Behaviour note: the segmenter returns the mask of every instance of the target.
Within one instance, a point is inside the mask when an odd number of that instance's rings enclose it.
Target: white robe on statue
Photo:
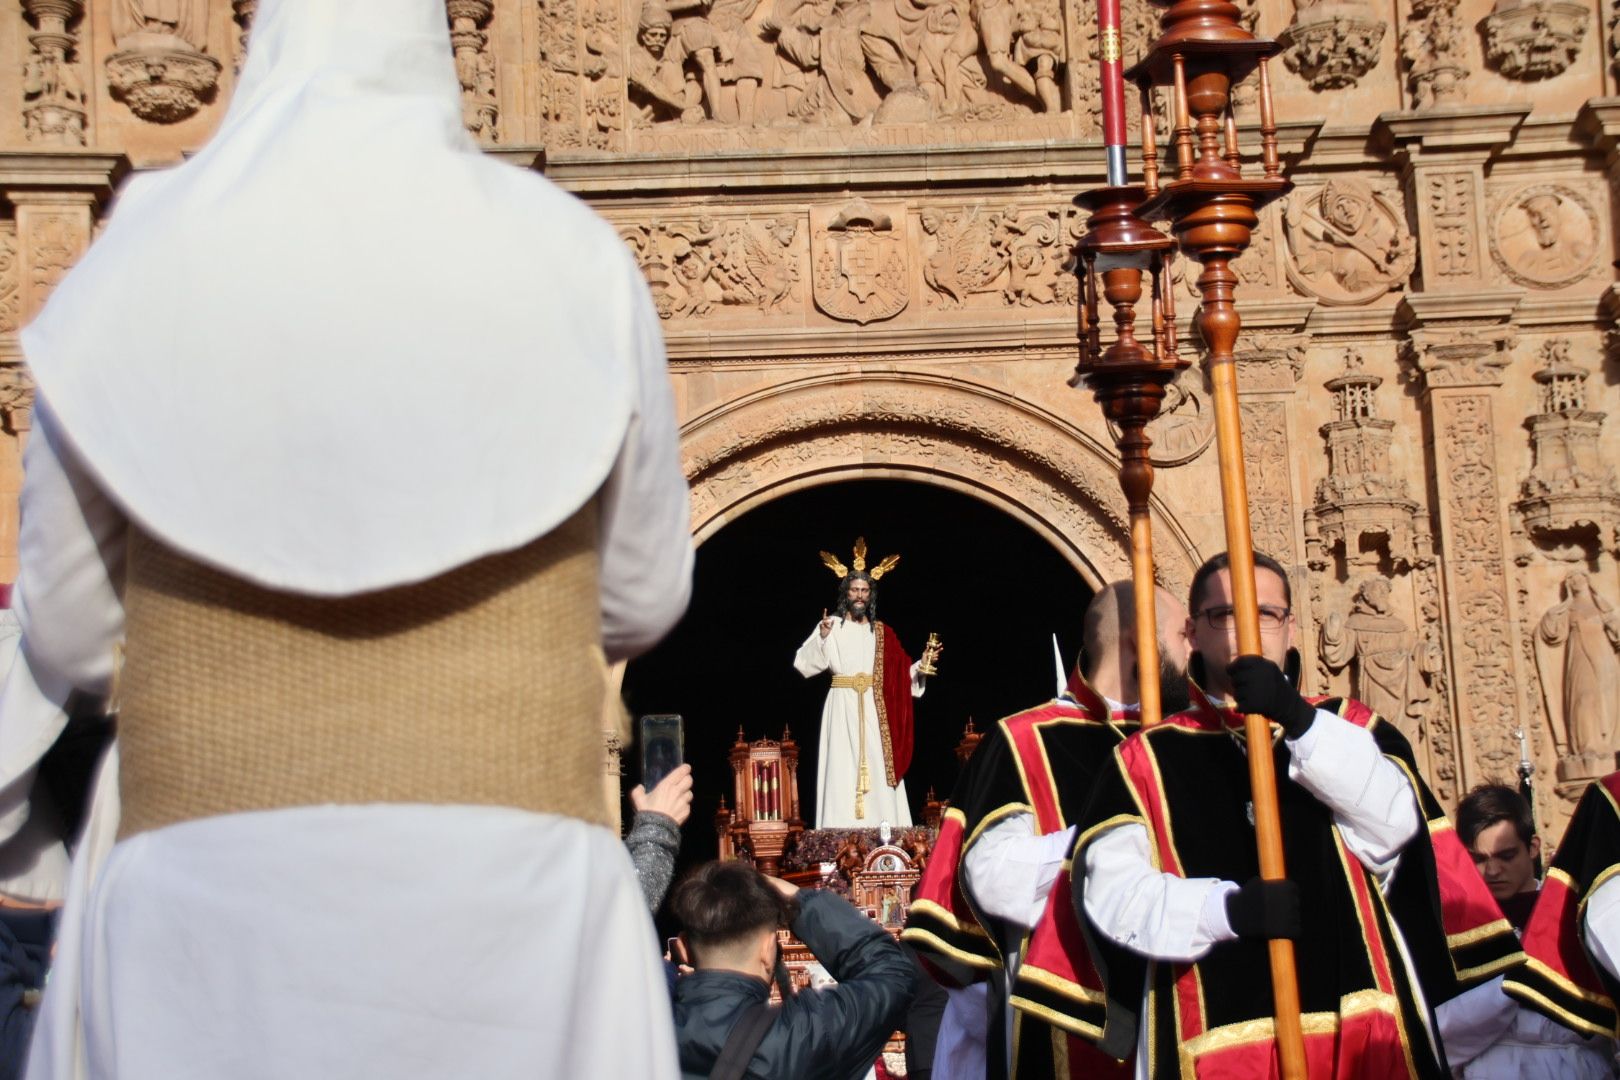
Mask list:
[[[881,729],[872,688],[867,688],[858,696],[852,687],[829,687],[821,718],[816,795],[816,828],[877,827],[884,821],[896,827],[909,827],[912,822],[903,779],[893,787],[887,784]],[[799,649],[793,665],[807,679],[829,670],[834,676],[874,673],[876,638],[872,621],[856,622],[835,617],[826,639],[821,637],[819,623]],[[864,797],[864,815],[855,814],[862,736],[865,741],[869,788]],[[915,698],[923,695],[926,683],[915,662],[911,666],[911,694]]]

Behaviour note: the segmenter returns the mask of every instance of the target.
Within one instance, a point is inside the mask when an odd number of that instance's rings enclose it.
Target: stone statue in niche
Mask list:
[[[650,2],[643,5],[639,19],[635,43],[626,50],[626,72],[628,99],[635,118],[645,122],[678,119],[691,124],[704,119],[701,86],[695,78],[688,78],[679,59],[667,54],[674,17],[660,3]]]
[[[214,93],[222,64],[206,54],[208,0],[116,0],[110,13],[116,52],[106,60],[110,90],[140,118],[157,123],[173,123],[193,116]]]
[[[1413,634],[1401,618],[1392,612],[1390,581],[1378,576],[1364,580],[1355,592],[1350,613],[1331,612],[1321,627],[1321,656],[1332,672],[1354,665],[1353,694],[1376,712],[1408,731],[1424,711],[1429,695]]]
[[[1534,287],[1557,288],[1576,282],[1590,270],[1594,260],[1598,221],[1595,210],[1579,192],[1562,185],[1537,185],[1518,192],[1503,203],[1497,213],[1491,246],[1499,266],[1515,281]]]
[[[1590,577],[1583,569],[1568,572],[1561,587],[1561,602],[1547,610],[1536,631],[1537,667],[1554,733],[1563,755],[1558,772],[1561,779],[1602,775],[1614,769],[1617,723],[1620,719],[1620,662],[1615,654],[1620,647],[1620,609],[1593,590]]]
[[[1291,257],[1288,266],[1289,281],[1302,292],[1332,305],[1364,304],[1404,285],[1415,264],[1415,246],[1394,209],[1364,181],[1351,175],[1330,179],[1318,192],[1300,191],[1288,197],[1285,212],[1285,233]]]

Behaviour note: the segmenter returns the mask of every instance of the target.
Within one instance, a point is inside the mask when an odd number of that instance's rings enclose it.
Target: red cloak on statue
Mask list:
[[[876,621],[873,693],[882,741],[887,782],[890,787],[896,786],[909,768],[913,751],[913,704],[910,669],[913,661],[906,652],[894,631],[886,623]]]

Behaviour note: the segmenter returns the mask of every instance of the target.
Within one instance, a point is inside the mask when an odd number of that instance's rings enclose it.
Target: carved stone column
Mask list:
[[[16,332],[41,309],[49,294],[90,243],[94,218],[130,165],[124,156],[74,151],[0,154],[0,206],[11,208],[11,229],[0,223],[0,583],[14,580],[16,572],[17,498],[21,485],[21,449],[31,425],[33,385],[23,367]]]

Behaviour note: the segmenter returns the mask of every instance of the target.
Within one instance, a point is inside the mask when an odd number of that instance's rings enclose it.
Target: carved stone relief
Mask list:
[[[496,90],[496,63],[486,30],[494,10],[494,0],[447,0],[447,12],[456,71],[462,90],[463,122],[469,132],[487,143],[499,143],[499,108]]]
[[[835,209],[818,208],[811,211],[811,250],[813,290],[816,307],[836,319],[864,324],[893,317],[906,307],[910,299],[908,264],[909,246],[895,221],[904,221],[902,208],[881,209],[859,197]]]
[[[6,433],[14,437],[24,435],[31,427],[33,405],[35,398],[35,385],[29,372],[20,364],[0,364],[0,425]]]
[[[1395,204],[1356,176],[1335,177],[1322,186],[1298,189],[1286,199],[1285,230],[1290,258],[1286,264],[1289,282],[1303,294],[1318,297],[1330,305],[1362,305],[1405,285],[1416,260],[1415,247]]]
[[[787,480],[834,469],[878,465],[963,479],[984,490],[1002,493],[1068,540],[1104,580],[1128,573],[1126,512],[1110,453],[1064,421],[1005,393],[936,376],[884,376],[872,378],[818,377],[732,404],[688,425],[682,436],[682,457],[692,489],[693,527],[701,535],[722,514]],[[1194,566],[1194,552],[1179,540],[1176,528],[1160,527],[1159,570],[1165,587],[1184,592]]]
[[[0,334],[13,334],[20,328],[21,278],[15,229],[12,224],[0,224]]]
[[[1440,598],[1439,573],[1434,560],[1430,557],[1419,566],[1414,577],[1418,603],[1419,630],[1416,648],[1416,663],[1429,689],[1429,695],[1421,722],[1429,749],[1429,766],[1436,797],[1447,805],[1459,794],[1459,769],[1453,732],[1450,689],[1451,685],[1444,627],[1445,614]]]
[[[1425,265],[1426,281],[1430,274],[1439,279],[1472,277],[1478,273],[1474,215],[1474,176],[1465,172],[1429,173],[1424,179],[1422,197],[1426,201],[1429,214],[1429,227],[1433,235],[1433,266]]]
[[[702,317],[727,306],[771,314],[800,309],[802,300],[801,276],[805,253],[797,216],[787,215],[759,222],[739,218],[721,221],[705,216],[620,228],[620,235],[632,249],[650,285],[659,315],[665,319]]]
[[[234,43],[233,56],[233,64],[235,72],[240,74],[245,61],[252,24],[258,0],[232,0],[233,19],[237,27]]]
[[[1297,0],[1294,18],[1279,36],[1283,62],[1317,92],[1352,87],[1377,64],[1387,24],[1376,16],[1370,6],[1357,0]]]
[[[1358,584],[1348,613],[1337,610],[1327,613],[1321,624],[1319,654],[1330,671],[1352,668],[1352,695],[1401,728],[1414,745],[1419,741],[1421,720],[1429,704],[1430,690],[1422,668],[1418,641],[1406,622],[1393,610],[1391,581],[1383,577],[1368,577]]]
[[[1609,28],[1610,32],[1609,41],[1609,55],[1611,68],[1620,74],[1620,8],[1610,15]]]
[[[1550,78],[1563,72],[1574,62],[1594,12],[1589,5],[1568,0],[1496,0],[1493,10],[1482,22],[1487,63],[1505,76],[1525,80]]]
[[[1150,460],[1155,466],[1170,467],[1186,464],[1202,455],[1214,439],[1213,408],[1206,385],[1207,379],[1200,365],[1195,365],[1180,372],[1167,387],[1159,415],[1147,425],[1146,432],[1152,441]],[[1117,425],[1109,421],[1108,428],[1117,445],[1121,433]]]
[[[1591,272],[1596,261],[1600,219],[1590,199],[1576,188],[1562,184],[1539,183],[1517,189],[1500,200],[1493,215],[1491,251],[1498,267],[1513,281],[1537,289],[1557,289],[1576,283]]]
[[[1432,403],[1442,481],[1448,588],[1453,608],[1452,639],[1457,650],[1458,699],[1467,702],[1469,735],[1475,756],[1487,774],[1507,775],[1517,759],[1517,707],[1509,601],[1504,574],[1505,563],[1495,453],[1497,442],[1488,393],[1437,392]]]
[[[1431,387],[1501,385],[1502,370],[1512,362],[1511,349],[1517,336],[1511,327],[1463,327],[1459,328],[1417,332],[1402,346],[1405,357],[1415,365],[1426,384]]]
[[[82,0],[24,0],[23,7],[32,28],[28,34],[29,51],[22,68],[22,111],[26,140],[47,145],[84,146],[87,140],[86,90],[80,72],[78,53],[79,21],[84,11]]]
[[[1413,0],[1401,41],[1401,54],[1405,61],[1412,109],[1423,109],[1438,105],[1464,103],[1466,96],[1465,85],[1469,72],[1464,46],[1462,24],[1457,14],[1458,0]]]
[[[222,66],[219,61],[206,54],[208,0],[118,0],[112,6],[112,28],[116,51],[106,59],[106,70],[113,95],[124,102],[137,117],[155,123],[174,123],[192,116],[214,96]]]
[[[1588,371],[1572,361],[1570,340],[1559,336],[1542,343],[1543,367],[1533,374],[1542,391],[1541,411],[1528,417],[1534,464],[1520,488],[1520,500],[1514,505],[1525,534],[1553,558],[1568,561],[1586,561],[1602,550],[1620,550],[1620,482],[1612,465],[1604,459],[1599,444],[1605,413],[1586,409]]]
[[[19,246],[25,274],[20,310],[25,320],[42,307],[49,295],[90,242],[88,217],[73,210],[19,207]]]
[[[1287,408],[1281,400],[1240,400],[1240,415],[1244,434],[1243,451],[1253,542],[1256,549],[1270,555],[1287,567],[1297,563],[1294,536],[1295,511],[1289,479],[1292,469],[1287,428]]]
[[[1574,569],[1565,576],[1560,589],[1560,601],[1545,612],[1537,626],[1536,645],[1537,668],[1559,754],[1558,778],[1565,781],[1603,776],[1615,769],[1615,739],[1620,722],[1620,625],[1620,611],[1613,602],[1595,591],[1588,572]]]
[[[1071,226],[1077,226],[1077,213],[1069,208],[1059,211],[1009,205],[996,207],[982,202],[955,208],[924,207],[915,215],[920,236],[919,252],[927,306],[945,310],[976,307],[1035,306],[1074,301],[1074,277],[1064,269],[1072,250]]]
[[[1427,528],[1416,501],[1411,498],[1406,479],[1392,468],[1390,453],[1396,422],[1379,416],[1376,393],[1384,378],[1365,370],[1362,354],[1354,348],[1346,350],[1344,372],[1326,382],[1335,404],[1335,418],[1320,428],[1328,448],[1328,475],[1318,482],[1314,505],[1306,517],[1307,556],[1312,567],[1326,569],[1331,555],[1340,555],[1348,565],[1377,566],[1383,553],[1394,570],[1403,570],[1429,551]]]

